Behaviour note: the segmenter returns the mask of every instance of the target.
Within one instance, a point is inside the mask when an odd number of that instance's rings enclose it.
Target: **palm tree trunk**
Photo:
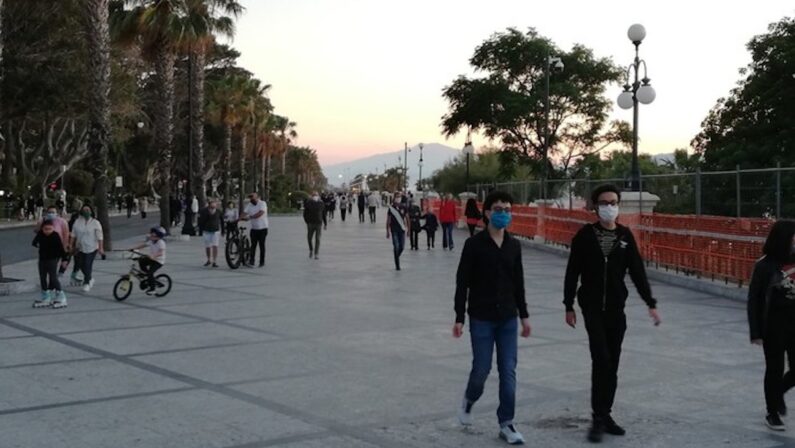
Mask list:
[[[174,70],[175,56],[164,43],[159,47],[156,57],[155,66],[155,83],[157,94],[157,99],[155,107],[154,143],[159,152],[160,159],[158,166],[160,185],[160,225],[168,231],[171,223],[170,208],[170,198],[172,189],[171,180],[172,149],[174,127],[173,116],[174,88]]]
[[[110,60],[108,10],[108,0],[88,0],[83,3],[83,15],[84,25],[88,42],[89,68],[91,79],[88,102],[89,129],[88,136],[88,150],[90,165],[94,180],[94,191],[95,211],[102,226],[104,235],[103,242],[105,250],[112,249],[112,242],[107,200],[108,139],[110,134]]]
[[[241,129],[240,134],[240,166],[239,189],[239,197],[240,207],[242,211],[243,200],[246,194],[246,186],[245,182],[246,176],[246,151],[247,137],[245,129]]]
[[[224,128],[223,146],[224,156],[224,170],[223,175],[224,191],[223,195],[224,199],[224,205],[228,204],[231,199],[230,192],[231,194],[231,167],[232,151],[231,147],[232,131],[231,125],[225,123]]]
[[[190,68],[193,81],[191,85],[192,89],[191,95],[192,97],[191,109],[192,125],[191,131],[194,150],[194,173],[191,173],[191,184],[201,207],[206,203],[206,187],[203,178],[205,172],[204,149],[203,145],[204,141],[204,118],[205,64],[206,56],[203,48],[199,47],[193,52],[192,64]]]
[[[270,183],[271,169],[272,161],[270,152],[267,152],[265,158],[265,165],[264,182],[265,180],[264,191],[266,197],[270,198]]]

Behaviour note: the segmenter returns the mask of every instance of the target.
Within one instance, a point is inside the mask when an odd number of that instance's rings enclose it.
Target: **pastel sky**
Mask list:
[[[524,30],[532,26],[566,50],[579,42],[622,65],[630,64],[634,50],[625,33],[632,23],[644,24],[648,34],[641,48],[658,99],[640,110],[641,152],[660,153],[688,146],[710,108],[736,84],[739,69],[751,61],[745,45],[752,36],[766,32],[768,24],[795,13],[792,0],[765,0],[726,2],[700,0],[632,1],[559,0],[555,1],[508,0],[414,0],[388,1],[366,0],[241,0],[247,11],[239,20],[233,45],[243,53],[239,63],[273,86],[271,96],[278,112],[298,122],[299,144],[314,147],[324,165],[403,148],[403,143],[436,142],[462,148],[464,134],[446,140],[440,130],[440,117],[448,110],[440,91],[460,74],[472,74],[468,62],[475,47],[495,32],[514,27]],[[631,121],[631,112],[614,107],[613,117]],[[620,86],[612,86],[608,93],[612,99],[620,93]]]

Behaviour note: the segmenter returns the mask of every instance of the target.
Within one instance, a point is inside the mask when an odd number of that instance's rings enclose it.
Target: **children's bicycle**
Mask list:
[[[162,297],[166,295],[170,292],[172,285],[172,280],[167,274],[159,274],[154,277],[155,284],[154,288],[150,288],[148,275],[140,269],[139,260],[147,255],[137,251],[128,251],[133,255],[129,256],[132,262],[129,273],[122,276],[116,283],[113,290],[114,298],[118,301],[122,301],[128,298],[134,288],[134,279],[138,280],[141,289],[152,295],[158,297]]]

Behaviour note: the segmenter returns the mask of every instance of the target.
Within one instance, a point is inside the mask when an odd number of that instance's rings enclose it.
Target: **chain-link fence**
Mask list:
[[[795,167],[709,172],[700,172],[641,176],[641,190],[661,197],[654,210],[659,213],[674,214],[746,217],[795,218]],[[475,193],[482,200],[489,191],[497,190],[509,192],[518,203],[529,204],[545,197],[559,208],[577,209],[584,207],[592,189],[604,183],[612,183],[628,190],[629,179],[602,179],[578,178],[574,179],[557,179],[546,181],[546,189],[540,181],[511,182],[469,185],[468,190]]]

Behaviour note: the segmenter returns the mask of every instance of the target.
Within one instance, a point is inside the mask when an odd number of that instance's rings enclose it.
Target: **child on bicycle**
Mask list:
[[[148,295],[156,290],[156,283],[154,277],[154,273],[158,270],[165,264],[166,256],[166,244],[164,239],[166,232],[162,227],[152,227],[150,231],[147,241],[138,246],[131,248],[131,251],[149,248],[149,254],[138,259],[141,270],[148,276],[146,281],[147,287],[146,291]]]

